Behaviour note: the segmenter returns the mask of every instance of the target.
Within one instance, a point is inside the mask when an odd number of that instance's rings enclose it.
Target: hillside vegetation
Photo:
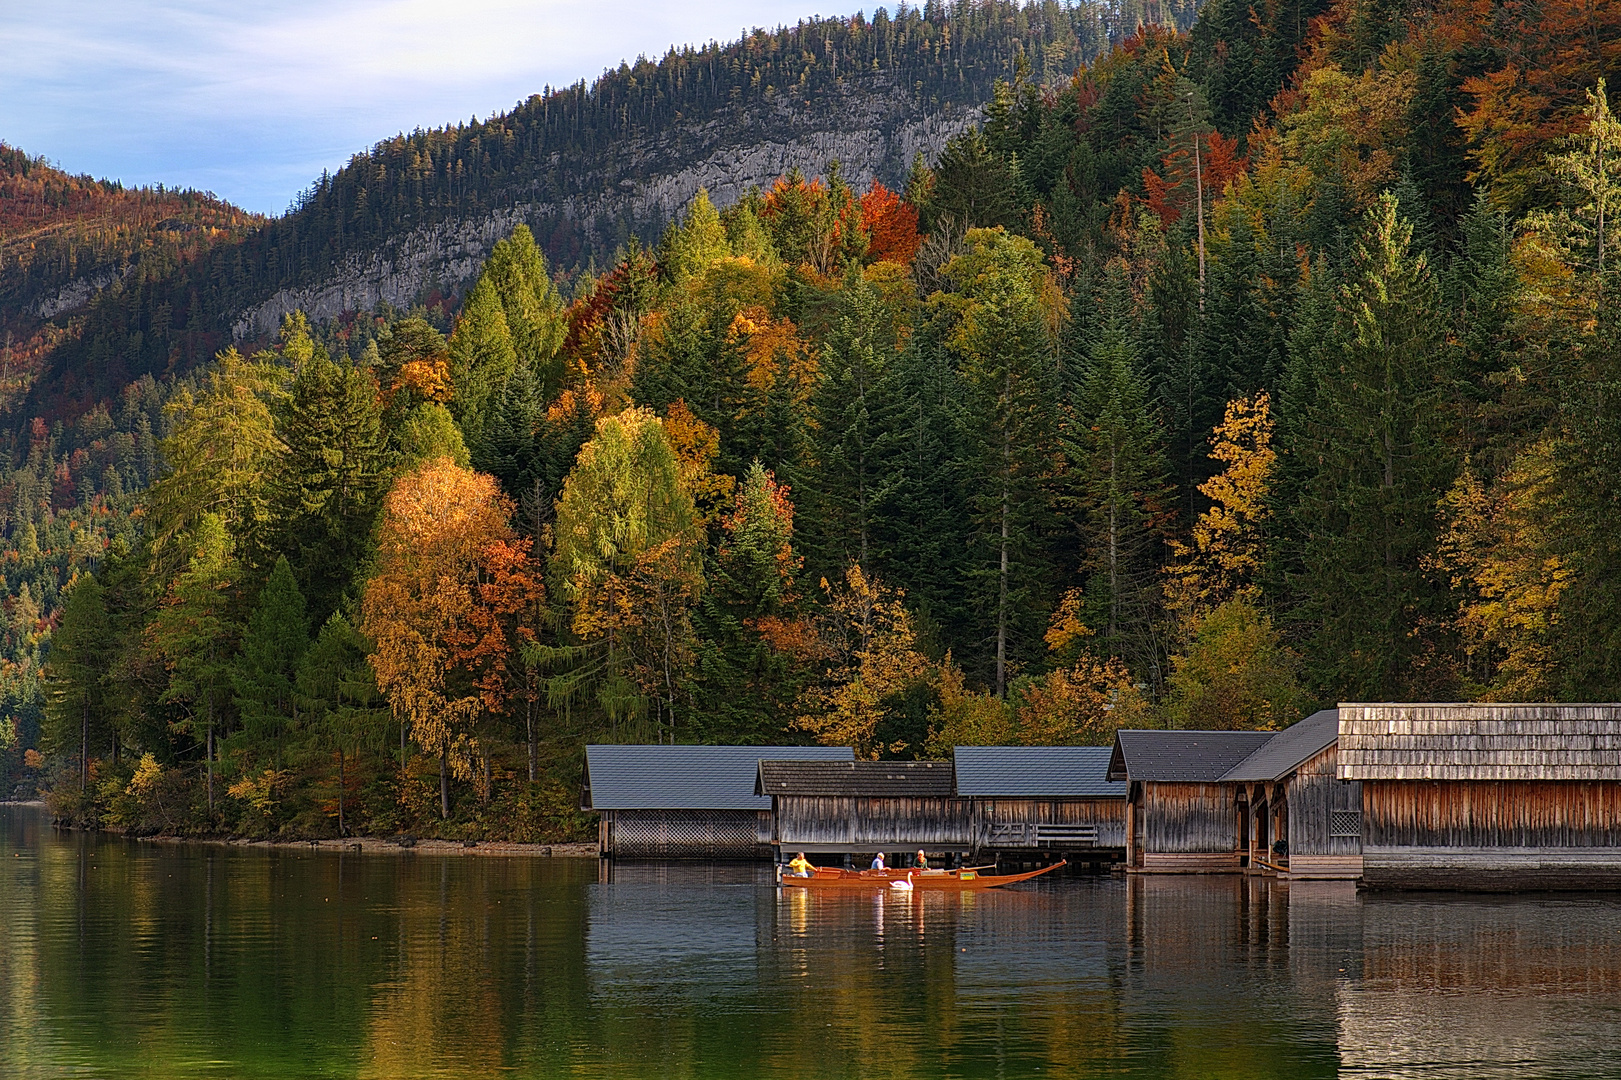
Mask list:
[[[652,249],[633,244],[565,301],[532,231],[520,226],[496,247],[447,329],[419,316],[391,319],[352,357],[334,332],[290,315],[275,346],[246,358],[229,350],[163,407],[153,461],[127,425],[155,427],[146,390],[73,435],[35,424],[33,466],[14,472],[21,541],[7,557],[13,776],[49,785],[59,815],[126,828],[300,834],[353,830],[551,838],[572,832],[579,749],[586,740],[845,743],[867,756],[940,755],[957,743],[1106,743],[1119,726],[1277,727],[1334,700],[1612,700],[1621,689],[1616,541],[1616,284],[1608,223],[1621,187],[1621,135],[1604,90],[1621,42],[1606,10],[1544,4],[1534,24],[1452,3],[1403,13],[1355,0],[1324,9],[1244,8],[1214,0],[1190,32],[1147,25],[1065,77],[1021,66],[990,91],[984,119],[894,190],[792,174],[720,211],[701,193]],[[68,440],[101,446],[116,496],[67,467],[54,464]]]

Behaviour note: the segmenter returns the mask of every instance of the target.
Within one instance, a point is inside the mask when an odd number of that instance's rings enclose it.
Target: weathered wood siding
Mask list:
[[[1023,799],[983,798],[978,800],[982,820],[985,827],[1007,824],[1089,825],[1096,827],[1098,832],[1097,846],[1101,848],[1121,848],[1125,847],[1126,817],[1126,799],[1118,797],[1087,799]]]
[[[1142,801],[1137,824],[1139,846],[1145,854],[1235,853],[1235,866],[1238,838],[1235,786],[1213,783],[1177,783],[1143,782]]]
[[[776,843],[785,848],[838,845],[859,850],[926,847],[969,850],[977,845],[978,829],[974,801],[969,799],[806,796],[779,795],[774,798]]]
[[[1364,836],[1367,847],[1544,848],[1621,847],[1621,783],[1602,781],[1367,781],[1363,783]]]
[[[1299,856],[1330,856],[1341,859],[1359,855],[1363,846],[1359,824],[1355,835],[1335,836],[1336,832],[1347,832],[1353,815],[1360,821],[1362,810],[1361,782],[1338,780],[1337,747],[1330,746],[1300,766],[1287,785],[1288,827],[1287,844],[1291,866]]]
[[[1621,886],[1621,783],[1610,781],[1551,781],[1364,781],[1363,787],[1364,821],[1363,881],[1371,888],[1460,889],[1474,891],[1509,891],[1555,889],[1613,889]]]

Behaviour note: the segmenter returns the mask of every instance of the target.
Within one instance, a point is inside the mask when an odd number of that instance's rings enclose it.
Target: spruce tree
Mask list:
[[[371,533],[389,475],[390,455],[386,444],[376,386],[369,374],[351,365],[333,363],[322,349],[296,371],[289,394],[276,413],[276,431],[285,450],[281,465],[270,478],[273,547],[294,560],[303,588],[318,619],[335,610],[369,549]]]
[[[88,784],[91,745],[116,738],[107,706],[111,663],[119,644],[106,608],[104,587],[91,575],[83,575],[67,590],[60,623],[51,639],[51,648],[45,674],[47,698],[41,741],[47,752],[62,754],[76,751],[79,790],[84,793]]]
[[[1082,544],[1080,569],[1085,579],[1086,621],[1100,636],[1103,649],[1126,656],[1138,669],[1160,682],[1160,650],[1153,636],[1159,596],[1158,567],[1163,563],[1165,534],[1175,512],[1163,454],[1163,434],[1137,347],[1138,334],[1124,269],[1118,262],[1109,267],[1102,298],[1100,328],[1090,345],[1070,405],[1071,422],[1064,441],[1071,468],[1066,484]]]
[[[1441,396],[1447,379],[1435,285],[1425,257],[1411,248],[1411,229],[1398,214],[1396,198],[1387,194],[1369,211],[1330,326],[1318,343],[1297,338],[1296,372],[1285,405],[1296,411],[1306,382],[1317,382],[1311,405],[1285,428],[1288,468],[1296,473],[1296,502],[1289,508],[1300,553],[1292,584],[1311,638],[1310,674],[1324,696],[1344,700],[1403,700],[1424,692],[1416,665],[1450,616],[1447,590],[1429,567],[1439,528],[1437,504],[1455,472],[1455,460],[1442,440]]]
[[[309,643],[305,602],[286,556],[278,558],[243,632],[240,651],[231,674],[235,702],[245,735],[254,748],[270,746],[276,769],[280,770],[285,742],[298,725],[298,702],[294,687],[297,670]]]
[[[499,293],[491,275],[481,277],[467,296],[449,344],[449,373],[455,391],[449,404],[469,446],[476,453],[480,451],[484,427],[499,398],[501,389],[517,364],[517,355],[513,338]]]

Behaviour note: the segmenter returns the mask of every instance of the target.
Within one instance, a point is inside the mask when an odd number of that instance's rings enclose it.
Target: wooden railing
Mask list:
[[[1097,846],[1098,830],[1095,825],[1074,825],[1035,823],[1001,823],[988,825],[984,846],[1005,848],[1060,849],[1075,846]]]

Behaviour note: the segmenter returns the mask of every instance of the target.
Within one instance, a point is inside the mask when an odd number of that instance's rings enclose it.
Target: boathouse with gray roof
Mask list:
[[[1015,856],[1060,855],[1074,862],[1106,862],[1124,857],[1127,782],[1108,778],[1112,747],[957,746],[954,751],[955,792],[959,797],[973,800],[977,813],[982,850]]]
[[[1289,878],[1354,879],[1361,875],[1361,783],[1338,778],[1339,715],[1337,708],[1319,711],[1279,731],[1221,777],[1223,783],[1235,785],[1240,834],[1241,863],[1253,872],[1272,873]]]
[[[978,829],[974,801],[956,795],[953,763],[940,761],[819,761],[762,759],[758,764],[756,794],[771,799],[772,844],[780,854],[872,854],[880,851],[898,856],[921,849],[937,854],[967,855],[978,847]]]
[[[599,814],[599,855],[616,858],[770,858],[771,798],[755,794],[760,759],[849,762],[854,756],[852,748],[816,746],[596,745],[587,746],[580,808]]]
[[[1621,888],[1621,704],[1384,704],[1340,704],[1337,765],[1339,778],[1361,784],[1363,881],[1368,887],[1512,891],[1519,890]]]
[[[1117,733],[1107,774],[1110,780],[1126,781],[1126,861],[1129,870],[1152,873],[1238,873],[1243,867],[1239,838],[1242,826],[1235,784],[1224,781],[1225,775],[1272,739],[1274,732],[1122,730]]]

